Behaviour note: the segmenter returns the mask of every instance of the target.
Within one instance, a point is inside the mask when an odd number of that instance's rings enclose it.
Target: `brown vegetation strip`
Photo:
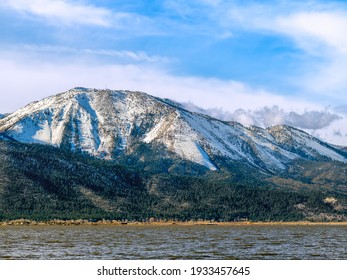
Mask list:
[[[250,226],[273,225],[275,226],[280,225],[293,225],[291,226],[300,225],[342,225],[347,226],[347,221],[339,222],[312,222],[308,221],[286,222],[254,222],[250,221],[234,222],[220,222],[198,221],[162,221],[140,222],[128,222],[113,220],[101,220],[97,221],[83,220],[58,220],[58,219],[46,221],[36,221],[24,219],[17,219],[19,220],[4,221],[0,222],[0,226],[15,226],[19,225],[36,226],[59,225],[67,226],[80,225],[98,225],[133,226],[149,226],[147,225],[156,226],[176,226],[174,225],[183,226],[195,226],[199,225],[218,226]]]

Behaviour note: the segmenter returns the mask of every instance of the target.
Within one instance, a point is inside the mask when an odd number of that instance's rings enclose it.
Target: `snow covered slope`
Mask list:
[[[139,92],[102,90],[79,88],[75,88],[66,92],[32,103],[0,120],[0,132],[7,137],[25,143],[36,143],[47,144],[67,148],[73,151],[82,151],[101,158],[112,159],[125,155],[136,154],[139,147],[144,144],[169,151],[178,158],[190,161],[206,167],[211,170],[217,170],[223,162],[230,164],[236,161],[264,170],[283,170],[293,159],[304,158],[314,159],[321,156],[347,163],[346,157],[335,148],[314,138],[302,131],[286,126],[277,126],[267,129],[263,129],[256,127],[247,128],[238,123],[220,121],[205,115],[190,112],[185,110],[177,103],[167,100],[158,98]]]

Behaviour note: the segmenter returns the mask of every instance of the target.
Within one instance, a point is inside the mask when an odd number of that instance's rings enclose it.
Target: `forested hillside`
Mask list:
[[[288,170],[287,176],[270,176],[258,173],[251,174],[247,168],[238,166],[233,169],[202,173],[196,172],[190,167],[191,173],[175,170],[171,172],[159,172],[154,169],[144,170],[143,166],[136,162],[120,165],[114,162],[94,158],[45,145],[20,143],[0,140],[0,220],[23,218],[38,220],[61,219],[108,219],[125,220],[168,219],[191,220],[203,219],[220,221],[249,220],[284,220],[288,221],[297,220],[347,220],[347,194],[346,186],[343,182],[346,170],[346,164],[336,165],[328,162],[319,164],[321,168],[325,168],[329,171],[326,176],[321,176],[322,172],[318,172],[318,164],[312,170],[316,170],[317,174],[313,171],[305,172],[305,162],[298,163],[292,170]],[[334,180],[330,177],[335,174],[342,174]]]

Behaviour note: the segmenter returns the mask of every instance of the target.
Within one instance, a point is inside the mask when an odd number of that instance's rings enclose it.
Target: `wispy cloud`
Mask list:
[[[298,45],[315,55],[319,55],[320,54],[314,51],[323,43],[326,47],[330,47],[342,53],[347,53],[347,14],[339,11],[328,11],[324,12],[318,11],[314,12],[296,12],[287,16],[280,16],[275,19],[276,24],[267,26],[267,28],[289,36],[293,38],[297,41]]]
[[[120,50],[110,49],[102,49],[80,48],[75,48],[57,45],[44,45],[22,44],[12,46],[8,45],[4,46],[0,46],[8,51],[21,52],[30,52],[34,54],[45,54],[49,55],[51,59],[55,56],[61,57],[61,55],[72,56],[96,56],[94,57],[103,56],[118,59],[119,61],[130,62],[155,63],[160,63],[165,64],[173,61],[173,59],[157,55],[151,55],[143,51]]]
[[[8,82],[0,84],[0,91],[15,96],[11,100],[16,104],[20,99],[23,105],[31,101],[32,97],[36,95],[40,98],[48,94],[62,91],[80,85],[87,87],[104,88],[121,89],[138,90],[162,97],[172,98],[180,102],[193,102],[204,109],[213,106],[228,111],[233,111],[239,108],[256,109],[267,105],[271,106],[276,105],[287,108],[302,108],[315,106],[310,102],[283,96],[257,88],[253,88],[245,84],[236,81],[192,76],[181,76],[172,74],[160,64],[127,62],[121,64],[107,59],[100,61],[92,57],[71,56],[63,60],[51,57],[47,59],[40,53],[17,51],[0,52],[0,60],[2,68],[7,70],[1,73],[3,79]],[[4,93],[0,99],[0,105],[5,108],[9,100]],[[30,93],[30,96],[23,96],[24,91]],[[136,60],[138,55],[129,53],[131,57],[135,55]],[[20,77],[21,83],[17,82]],[[14,110],[13,106],[8,106]]]
[[[302,78],[298,80],[307,91],[316,92],[325,95],[337,96],[342,97],[347,89],[347,71],[345,66],[347,62],[347,15],[338,11],[332,11],[328,12],[314,12],[296,13],[286,17],[278,17],[275,23],[273,30],[293,38],[299,47],[300,47],[315,59],[318,58],[318,62],[313,60],[305,67],[305,74]]]
[[[143,51],[136,52],[132,51],[128,51],[124,50],[120,51],[114,50],[105,50],[101,49],[97,50],[91,49],[83,49],[82,52],[89,54],[108,56],[114,57],[125,58],[130,59],[134,61],[144,62],[157,63],[155,62],[167,63],[171,61],[171,59],[169,58],[156,55],[150,55]]]
[[[110,10],[98,7],[88,4],[84,4],[80,1],[64,0],[3,0],[0,5],[21,13],[32,16],[42,18],[51,22],[68,25],[78,24],[82,25],[86,25],[109,26],[112,14]]]
[[[289,63],[295,63],[295,69],[282,78],[298,91],[313,95],[317,94],[338,99],[343,97],[347,87],[347,71],[345,67],[347,60],[347,4],[343,1],[290,1],[286,0],[272,1],[241,1],[195,0],[202,5],[205,5],[208,9],[202,9],[209,21],[210,26],[222,34],[234,34],[232,40],[236,40],[246,32],[256,34],[272,40],[278,39],[285,40],[287,45],[279,46],[283,49],[292,50],[286,54],[295,55]]]

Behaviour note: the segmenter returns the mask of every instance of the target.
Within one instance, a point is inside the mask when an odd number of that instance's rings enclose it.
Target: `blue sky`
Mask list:
[[[232,118],[245,124],[265,126],[284,123],[297,126],[325,140],[347,146],[347,6],[347,1],[296,1],[178,0],[147,1],[143,0],[2,0],[0,4],[0,63],[1,67],[0,100],[0,113],[11,112],[33,101],[78,86],[102,88],[140,90],[156,96],[171,98],[186,103],[189,108],[206,112],[224,119]]]

